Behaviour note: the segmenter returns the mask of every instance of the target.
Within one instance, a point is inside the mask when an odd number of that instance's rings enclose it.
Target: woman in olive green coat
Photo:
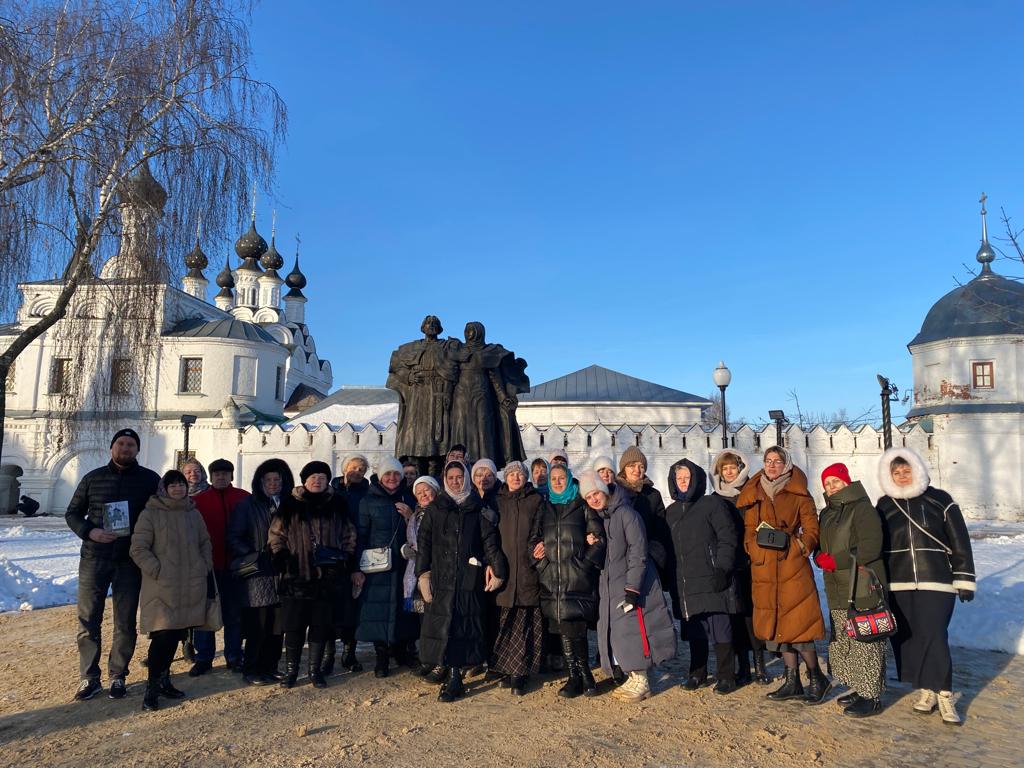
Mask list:
[[[852,481],[846,465],[839,463],[826,467],[821,476],[826,505],[820,514],[818,552],[813,560],[822,570],[832,627],[832,638],[828,647],[831,672],[835,680],[845,683],[851,691],[837,700],[846,715],[864,718],[881,712],[880,696],[883,691],[886,647],[886,641],[862,642],[849,637],[845,629],[853,558],[850,553],[856,553],[858,569],[854,598],[857,608],[870,608],[878,602],[879,594],[873,591],[869,571],[873,572],[884,590],[885,572],[881,556],[883,541],[881,518],[871,503],[861,483]]]

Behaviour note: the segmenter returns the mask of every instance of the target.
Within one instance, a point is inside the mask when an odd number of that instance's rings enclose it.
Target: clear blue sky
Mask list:
[[[804,410],[860,412],[877,404],[877,371],[910,388],[909,342],[930,306],[967,274],[979,241],[978,194],[1024,221],[1021,162],[1023,6],[1016,2],[897,3],[487,2],[268,2],[258,8],[252,30],[256,75],[276,85],[290,109],[289,141],[280,154],[277,188],[260,200],[259,230],[269,237],[269,208],[278,208],[278,245],[288,255],[300,230],[309,323],[337,383],[383,383],[391,349],[416,336],[423,315],[435,312],[453,336],[470,320],[484,321],[489,337],[526,358],[536,384],[594,363],[700,395],[712,391],[711,371],[721,358],[733,369],[729,416],[763,420],[769,407],[794,408],[786,393],[796,388]]]

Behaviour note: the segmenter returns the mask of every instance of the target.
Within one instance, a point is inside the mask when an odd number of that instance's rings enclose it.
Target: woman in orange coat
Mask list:
[[[745,529],[744,546],[751,560],[753,615],[754,630],[757,637],[765,640],[767,650],[781,653],[785,664],[785,681],[780,688],[768,694],[768,698],[775,700],[802,698],[809,704],[819,704],[832,685],[819,668],[814,641],[824,638],[824,625],[812,569],[808,558],[814,551],[819,539],[818,520],[814,503],[808,491],[806,475],[799,467],[793,466],[789,452],[774,445],[764,453],[764,469],[749,479],[735,503],[744,514]],[[759,546],[757,532],[765,524],[788,536],[788,544],[781,550]],[[807,668],[809,680],[806,692],[799,677],[799,660],[802,656]]]

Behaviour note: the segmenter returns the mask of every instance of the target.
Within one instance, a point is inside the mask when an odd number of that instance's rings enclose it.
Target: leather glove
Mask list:
[[[712,591],[717,592],[725,591],[728,587],[729,581],[729,575],[726,571],[714,567],[711,584]]]
[[[964,603],[969,602],[973,600],[975,596],[975,592],[973,590],[959,589],[958,594],[959,600]]]
[[[433,598],[430,579],[431,573],[427,570],[418,577],[418,585],[420,593],[425,603],[431,603]]]
[[[814,557],[814,561],[822,571],[831,573],[836,570],[836,563],[834,558],[830,553],[824,552],[820,552]]]
[[[627,589],[625,592],[623,603],[623,610],[626,611],[632,610],[640,606],[640,596],[638,592]]]

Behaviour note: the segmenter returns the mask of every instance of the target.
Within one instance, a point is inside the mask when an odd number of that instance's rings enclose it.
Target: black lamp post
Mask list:
[[[787,421],[783,411],[781,410],[769,410],[769,418],[775,421],[776,425],[776,445],[783,448],[783,426]]]
[[[731,373],[722,360],[719,364],[713,371],[713,379],[716,386],[720,389],[721,395],[721,421],[723,433],[722,436],[722,445],[723,449],[729,448],[728,439],[728,435],[726,403],[726,389],[731,381]]]
[[[191,426],[195,424],[198,418],[194,415],[183,414],[180,419],[184,432],[184,442],[181,465],[189,460],[189,439]]]
[[[898,389],[895,384],[890,382],[890,380],[878,373],[877,379],[881,389],[880,395],[881,399],[882,416],[883,436],[884,449],[888,449],[892,447],[892,427],[890,405],[891,400],[897,399],[898,395]]]

